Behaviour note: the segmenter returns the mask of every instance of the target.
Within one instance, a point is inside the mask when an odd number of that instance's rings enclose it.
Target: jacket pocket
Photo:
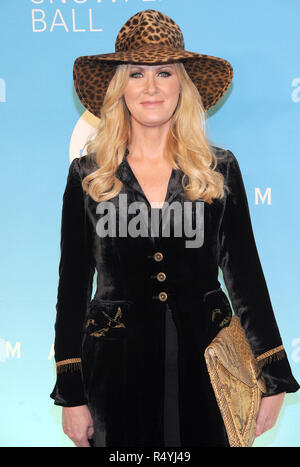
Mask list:
[[[220,288],[206,292],[203,296],[203,305],[205,316],[206,327],[206,331],[208,335],[211,339],[223,328],[229,325],[233,314],[231,305],[229,300],[227,296],[221,287]]]
[[[95,298],[90,304],[84,325],[84,333],[91,337],[98,338],[118,338],[127,335],[127,330],[130,319],[129,315],[133,304],[133,302],[129,300],[107,300],[99,298]]]
[[[82,359],[82,374],[85,393],[89,404],[99,423],[119,414],[123,410],[124,404],[124,395],[126,391],[126,384],[128,361],[129,333],[132,327],[131,323],[135,320],[132,315],[133,307],[133,302],[129,300],[107,300],[96,298],[89,304],[87,314],[83,328],[83,335],[81,351]]]

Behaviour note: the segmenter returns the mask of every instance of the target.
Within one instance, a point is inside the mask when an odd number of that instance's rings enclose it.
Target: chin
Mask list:
[[[139,123],[144,126],[154,127],[155,126],[160,126],[165,124],[170,120],[171,116],[164,118],[163,119],[158,117],[156,118],[154,117],[150,119],[136,119],[138,123]]]
[[[162,126],[168,122],[168,120],[164,121],[155,121],[151,122],[143,123],[144,126],[149,127],[157,127]]]

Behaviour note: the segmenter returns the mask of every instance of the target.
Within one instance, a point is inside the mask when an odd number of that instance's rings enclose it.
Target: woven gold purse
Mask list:
[[[206,349],[204,354],[210,378],[218,405],[225,425],[229,441],[231,447],[251,447],[255,439],[255,435],[256,419],[260,404],[262,393],[266,391],[265,383],[263,377],[259,377],[260,370],[257,359],[254,356],[244,331],[237,316],[233,316],[229,325],[221,330]]]

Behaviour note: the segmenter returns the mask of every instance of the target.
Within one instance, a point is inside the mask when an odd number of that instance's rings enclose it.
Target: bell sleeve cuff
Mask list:
[[[87,404],[87,400],[85,396],[81,370],[80,364],[72,365],[73,364],[60,365],[62,366],[57,367],[57,376],[56,383],[50,397],[55,400],[53,404],[66,407],[78,406]]]
[[[224,209],[219,232],[219,266],[222,270],[224,283],[227,289],[234,312],[239,318],[255,357],[261,369],[261,374],[265,379],[267,390],[266,395],[273,395],[282,392],[296,392],[300,386],[293,376],[287,357],[275,317],[257,248],[252,227],[248,202],[242,176],[238,162],[232,152],[228,150],[227,154],[225,183],[230,190],[226,195]]]
[[[294,377],[283,345],[280,345],[256,357],[256,361],[260,370],[260,374],[264,379],[267,391],[261,395],[265,397],[278,394],[284,392],[290,393],[295,392],[299,389],[300,386]]]
[[[61,225],[61,231],[59,275],[56,309],[55,334],[54,351],[56,364],[57,378],[55,386],[50,396],[56,405],[69,406],[83,405],[86,401],[83,384],[81,366],[81,350],[83,322],[86,314],[87,307],[91,297],[95,267],[92,250],[93,234],[91,223],[88,218],[85,207],[86,198],[82,188],[82,179],[80,173],[80,159],[75,157],[70,166],[63,198]]]

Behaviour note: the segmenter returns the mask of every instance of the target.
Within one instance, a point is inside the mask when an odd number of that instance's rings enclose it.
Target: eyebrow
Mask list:
[[[131,68],[137,68],[139,69],[144,70],[147,68],[145,67],[137,64],[133,64],[132,63]],[[172,68],[172,65],[167,64],[165,65],[161,65],[161,66],[156,69],[159,70],[163,68]]]

